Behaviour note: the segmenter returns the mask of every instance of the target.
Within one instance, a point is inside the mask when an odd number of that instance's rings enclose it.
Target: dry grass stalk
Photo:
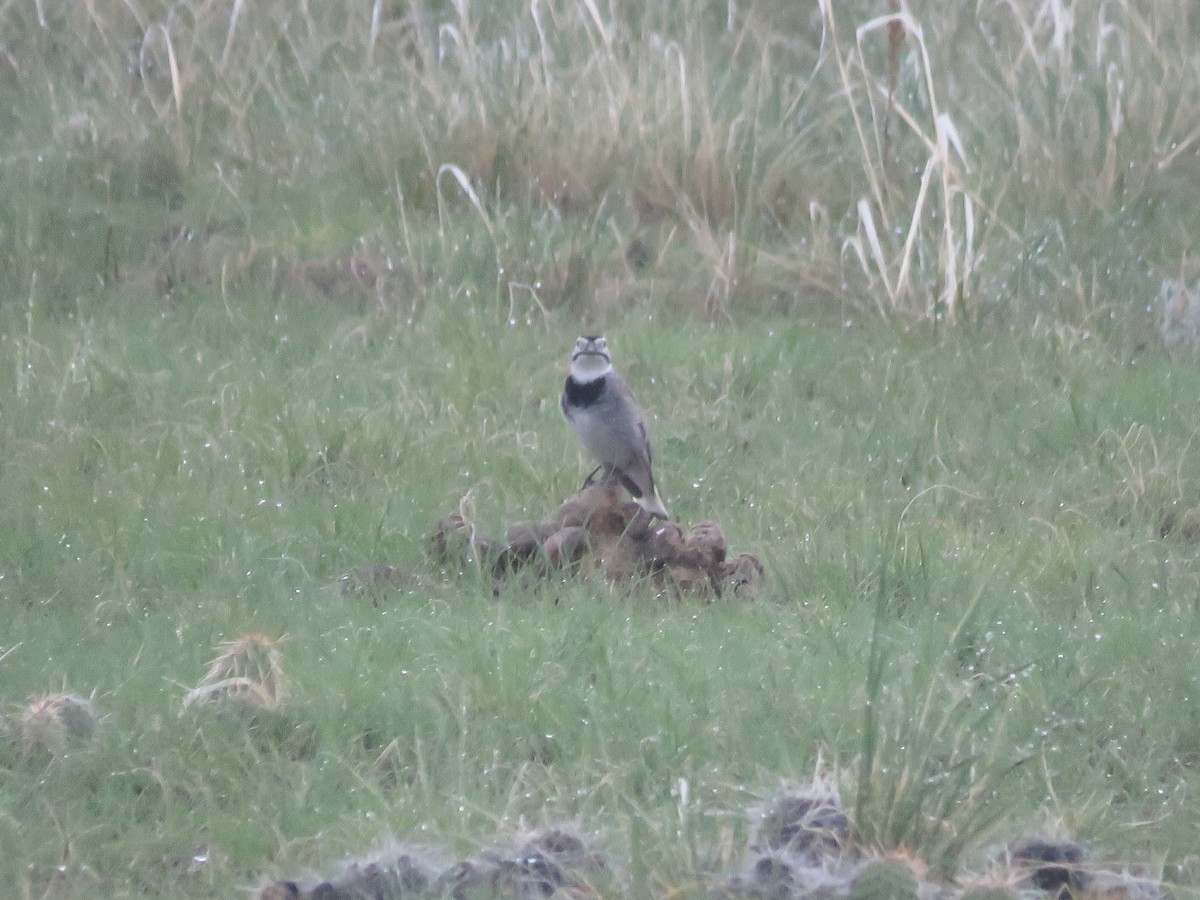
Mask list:
[[[859,232],[844,239],[843,253],[850,251],[869,280],[877,283],[883,292],[874,305],[880,314],[904,313],[949,320],[956,318],[958,300],[968,292],[977,253],[975,245],[975,201],[963,178],[968,170],[965,149],[951,115],[940,109],[932,63],[921,26],[908,11],[895,12],[869,20],[855,30],[855,52],[849,57],[840,48],[833,4],[822,0],[821,8],[842,87],[842,93],[853,123],[870,194],[857,202]],[[892,83],[879,84],[867,69],[865,39],[879,30],[886,30],[890,57],[896,54],[901,36],[909,37],[916,44],[930,123],[926,126],[896,98]],[[893,111],[925,148],[926,158],[916,195],[910,200],[887,188],[886,172],[891,151],[890,120]],[[937,249],[932,270],[924,260],[922,247],[936,237]],[[927,234],[930,206],[938,201],[936,235]],[[870,113],[870,127],[858,110],[856,97],[865,97]],[[885,103],[882,115],[877,108],[876,97]],[[898,247],[892,236],[903,233],[903,239]],[[899,222],[905,218],[909,224],[901,232]],[[925,275],[918,284],[913,271]],[[937,201],[930,195],[937,189]]]

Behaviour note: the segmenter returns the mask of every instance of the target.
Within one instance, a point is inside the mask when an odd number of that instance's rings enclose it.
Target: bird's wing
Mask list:
[[[639,449],[643,450],[645,463],[648,469],[652,461],[651,440],[644,413],[628,384],[618,375],[614,380],[617,389],[626,401],[631,414],[630,426],[633,430],[638,440]]]
[[[648,467],[652,465],[653,459],[653,454],[649,432],[643,416],[639,415],[638,424],[638,428],[642,441],[642,446],[644,447],[645,459]]]
[[[568,404],[566,387],[564,384],[564,389],[560,395],[560,407],[564,416],[569,421],[573,420],[570,412]]]

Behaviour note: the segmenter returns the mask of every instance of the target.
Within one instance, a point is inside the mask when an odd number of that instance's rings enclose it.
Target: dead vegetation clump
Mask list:
[[[623,501],[616,485],[599,484],[586,487],[565,500],[555,512],[537,521],[521,521],[507,527],[504,541],[481,533],[459,512],[438,520],[429,541],[433,557],[443,568],[458,572],[471,564],[489,567],[497,595],[513,578],[524,584],[572,573],[586,580],[599,578],[616,585],[644,578],[662,595],[708,599],[726,597],[751,598],[757,593],[765,572],[761,560],[749,553],[730,555],[724,533],[715,521],[703,521],[686,530],[678,523],[653,518],[632,501]]]
[[[71,749],[87,745],[95,736],[100,723],[100,716],[91,698],[63,692],[46,694],[32,697],[23,708],[0,721],[0,735],[8,739],[26,757],[37,754],[59,755]]]
[[[275,712],[282,708],[288,689],[288,680],[282,669],[281,641],[259,633],[253,633],[218,645],[219,655],[213,659],[204,675],[195,687],[183,699],[184,710],[195,704],[207,704],[244,709],[254,712]]]
[[[283,670],[281,644],[286,638],[275,639],[261,633],[252,633],[218,645],[219,654],[212,660],[202,678],[182,699],[180,715],[192,714],[226,724],[248,739],[262,752],[279,753],[296,760],[310,760],[320,745],[317,729],[313,721],[301,716],[290,702],[291,684]]]

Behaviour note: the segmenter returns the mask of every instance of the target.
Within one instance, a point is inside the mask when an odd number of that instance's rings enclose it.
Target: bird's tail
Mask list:
[[[636,502],[648,513],[653,516],[666,520],[671,519],[660,496],[656,488],[653,488],[651,496],[643,496],[639,498],[635,498]]]

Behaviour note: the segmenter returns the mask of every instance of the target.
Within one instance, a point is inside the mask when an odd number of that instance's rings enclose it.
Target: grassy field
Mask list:
[[[902,851],[939,879],[1004,881],[1005,849],[1032,835],[1080,841],[1102,868],[1134,871],[1189,897],[1200,884],[1200,453],[1200,374],[1193,349],[1162,350],[1153,300],[1163,279],[1194,280],[1200,184],[1200,18],[1188,2],[941,4],[888,19],[886,3],[608,5],[366,3],[349,15],[284,3],[0,4],[0,521],[0,885],[25,898],[245,896],[269,880],[322,872],[397,844],[441,863],[516,844],[539,827],[570,828],[608,861],[592,884],[599,896],[705,896],[756,860],[744,847],[784,783],[838,790],[860,851]],[[651,416],[662,496],[679,521],[719,520],[733,548],[761,556],[768,578],[756,600],[667,601],[646,585],[557,579],[502,590],[479,568],[443,572],[427,551],[435,519],[459,510],[489,534],[553,510],[589,469],[556,404],[575,335],[601,328]],[[191,701],[226,643],[251,634],[279,654],[269,711]],[[347,593],[341,576],[384,561],[414,574],[407,584]]]

